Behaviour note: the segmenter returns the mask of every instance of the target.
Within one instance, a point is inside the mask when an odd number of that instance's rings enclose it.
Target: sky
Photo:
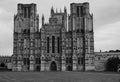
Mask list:
[[[45,17],[45,21],[48,22],[48,19],[50,15],[50,10],[53,5],[55,12],[57,8],[58,12],[61,9],[63,11],[65,5],[67,8],[67,12],[70,13],[70,3],[74,2],[76,3],[89,2],[90,4],[90,13],[93,13],[94,23],[94,36],[95,52],[97,52],[101,50],[104,51],[106,51],[120,49],[120,0],[0,0],[0,55],[12,55],[13,51],[13,25],[14,21],[13,20],[14,14],[18,13],[17,12],[17,4],[20,3],[26,4],[27,3],[36,3],[37,5],[37,11],[39,15],[40,23],[40,27],[41,25],[41,18],[43,13]]]

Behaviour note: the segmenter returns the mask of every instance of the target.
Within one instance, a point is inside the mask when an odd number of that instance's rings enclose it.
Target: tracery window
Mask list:
[[[79,12],[79,6],[77,6],[77,14],[78,18],[80,13]]]
[[[36,58],[36,64],[40,64],[41,62],[40,58]]]
[[[60,50],[60,40],[58,36],[57,40],[58,52],[59,54]]]
[[[52,36],[52,53],[55,53],[55,36]]]
[[[47,53],[49,53],[49,37],[47,37]]]

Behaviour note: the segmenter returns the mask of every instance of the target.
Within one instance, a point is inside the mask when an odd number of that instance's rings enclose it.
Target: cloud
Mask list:
[[[7,27],[11,27],[11,25],[6,23],[1,23],[0,21],[0,55],[12,55],[12,47],[13,45],[12,43],[13,39],[13,35],[12,37],[13,34],[12,29],[11,29]]]
[[[97,28],[99,27],[97,26],[101,26],[107,24],[113,23],[117,21],[120,21],[119,17],[120,19],[120,13],[119,15],[120,11],[120,3],[119,5],[120,1],[120,0],[95,0],[91,2],[91,9],[94,15],[94,25],[98,27],[94,27]]]
[[[12,35],[13,31],[12,33],[13,29],[13,24],[12,26],[13,22],[12,24],[13,21],[11,21],[11,13],[10,13],[6,10],[4,8],[0,8],[0,55],[11,55],[12,53],[12,43],[13,35],[12,37],[13,33]]]
[[[111,50],[120,49],[120,37],[119,39],[120,36],[120,32],[119,34],[120,30],[120,21],[112,24],[107,24],[103,26],[99,27],[99,29],[95,30],[95,51],[103,50],[104,51]]]
[[[12,15],[11,17],[12,13],[9,12],[3,8],[0,8],[0,21],[2,22],[9,23],[11,20]]]

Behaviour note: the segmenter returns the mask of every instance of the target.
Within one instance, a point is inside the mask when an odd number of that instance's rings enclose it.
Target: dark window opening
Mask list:
[[[49,37],[47,37],[47,53],[49,53]]]
[[[30,8],[28,8],[28,18],[30,18]]]
[[[40,64],[41,62],[40,58],[36,58],[36,64]]]
[[[83,6],[77,6],[77,15],[78,17],[83,16]]]
[[[80,64],[80,58],[78,58],[78,64]]]
[[[68,64],[72,64],[72,58],[66,58],[66,63]]]
[[[77,29],[77,33],[81,32],[80,31],[80,29]]]
[[[28,33],[30,33],[30,29],[28,29]]]
[[[23,33],[30,33],[30,29],[24,29]]]
[[[98,60],[100,60],[100,57],[98,57]]]
[[[83,7],[81,5],[80,9],[81,11],[80,10],[80,15],[83,16]]]
[[[31,8],[27,7],[25,8],[24,9],[24,17],[26,18],[30,18],[30,9]]]
[[[26,33],[26,29],[25,28],[24,33]]]
[[[52,53],[55,53],[55,36],[52,36]]]
[[[31,64],[30,63],[29,58],[27,58],[27,65]]]
[[[57,40],[59,41],[57,41],[58,47],[58,54],[60,51],[60,41],[59,36]]]
[[[29,58],[24,58],[23,61],[24,65],[29,65],[30,63]]]
[[[24,8],[24,16],[26,19],[27,15],[27,10],[28,9]]]
[[[79,10],[79,6],[77,6],[77,14],[78,18],[80,14]]]
[[[81,58],[81,64],[85,63],[84,62],[84,58],[82,56]]]
[[[26,58],[23,59],[24,65],[26,65]]]
[[[84,33],[84,31],[85,30],[81,29],[81,33]]]

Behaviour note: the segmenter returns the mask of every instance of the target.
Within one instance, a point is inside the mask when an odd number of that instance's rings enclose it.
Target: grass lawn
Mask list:
[[[114,74],[110,73],[105,73],[89,72],[0,72],[0,82],[120,82],[120,73],[117,74],[113,73]]]

